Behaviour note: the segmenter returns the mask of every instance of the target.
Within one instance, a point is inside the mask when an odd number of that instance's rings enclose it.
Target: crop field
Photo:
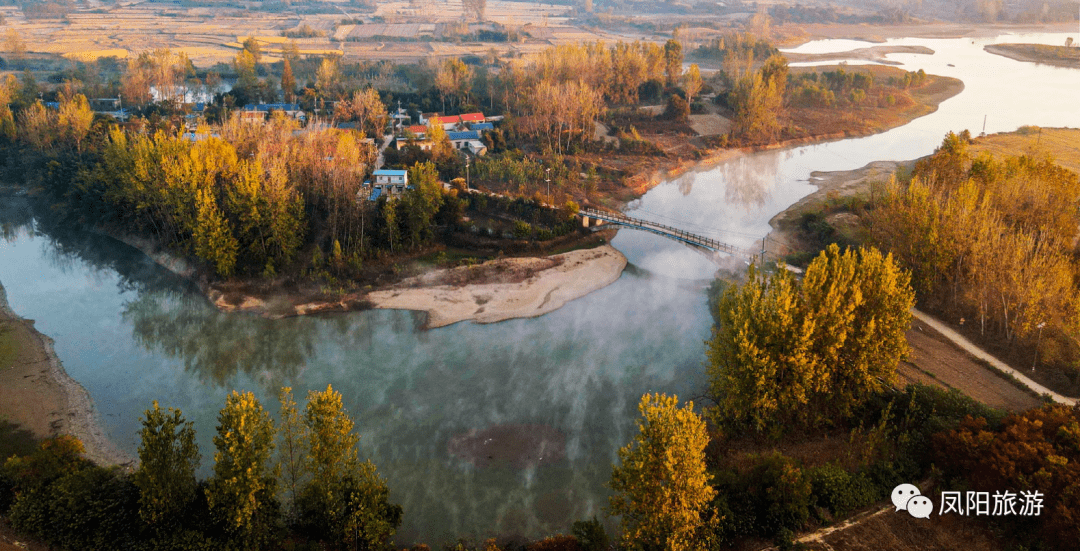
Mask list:
[[[496,0],[487,4],[484,24],[461,25],[466,21],[461,0],[441,2],[417,0],[380,3],[374,13],[356,14],[343,7],[338,14],[273,13],[227,7],[217,8],[199,7],[187,8],[172,4],[150,2],[106,7],[103,3],[56,19],[27,19],[17,6],[0,6],[4,21],[0,32],[16,31],[30,54],[48,54],[72,60],[87,61],[112,55],[120,59],[161,48],[184,53],[199,67],[231,62],[245,39],[252,37],[262,43],[264,53],[273,60],[288,42],[295,43],[301,55],[342,55],[351,60],[376,59],[411,61],[429,57],[483,55],[494,49],[497,53],[527,54],[555,44],[599,41],[607,43],[633,38],[591,28],[577,27],[569,22],[569,6]],[[460,32],[490,27],[494,23],[523,34],[517,42],[473,42]],[[285,37],[290,31],[300,36],[318,35],[304,38]]]

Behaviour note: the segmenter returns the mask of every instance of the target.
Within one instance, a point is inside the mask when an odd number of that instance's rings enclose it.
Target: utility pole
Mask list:
[[[548,200],[552,200],[550,198],[550,167],[545,169],[546,176],[545,180],[547,185],[547,190]]]

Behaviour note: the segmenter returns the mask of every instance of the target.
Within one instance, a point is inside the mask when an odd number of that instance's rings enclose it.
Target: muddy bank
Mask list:
[[[36,438],[45,438],[65,434],[76,437],[85,445],[85,456],[100,465],[133,464],[134,458],[126,455],[105,435],[89,395],[80,384],[68,376],[53,349],[53,340],[37,331],[32,320],[22,319],[9,309],[4,289],[0,285],[0,324],[8,331],[16,350],[10,366],[0,370],[0,417],[28,431]]]

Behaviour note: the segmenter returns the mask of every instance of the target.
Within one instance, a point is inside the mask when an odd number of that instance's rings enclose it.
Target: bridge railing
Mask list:
[[[698,245],[735,255],[744,255],[755,256],[755,253],[739,249],[732,245],[707,237],[694,234],[676,227],[627,216],[621,213],[586,208],[581,210],[578,214],[610,222],[652,231],[674,237],[689,243]]]

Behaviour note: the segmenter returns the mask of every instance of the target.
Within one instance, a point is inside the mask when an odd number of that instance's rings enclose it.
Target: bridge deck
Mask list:
[[[670,226],[627,216],[621,213],[585,208],[580,211],[579,215],[607,222],[650,232],[680,241],[687,244],[716,252],[720,252],[733,255],[754,258],[759,254],[711,238],[695,234]]]

